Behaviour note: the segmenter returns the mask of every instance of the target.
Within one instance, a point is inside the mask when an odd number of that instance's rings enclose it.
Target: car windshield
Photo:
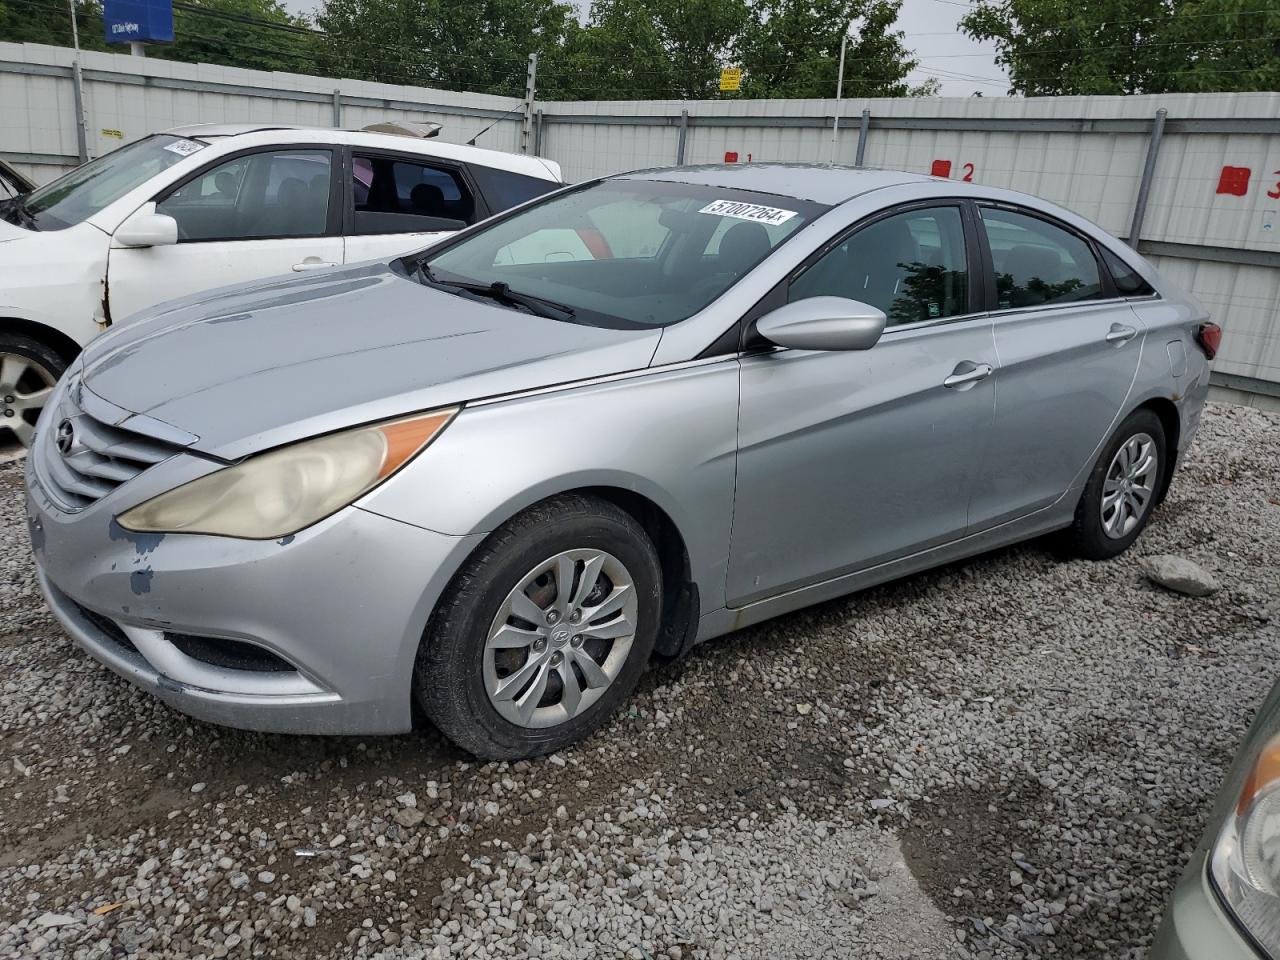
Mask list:
[[[157,135],[134,142],[76,168],[58,179],[33,191],[22,200],[20,208],[8,211],[7,216],[12,222],[42,230],[59,230],[82,222],[165,169],[206,146],[200,141],[168,135]]]
[[[675,182],[618,179],[603,181],[560,194],[464,236],[439,252],[429,251],[417,260],[422,281],[465,296],[486,297],[508,307],[596,326],[631,328],[671,325],[703,309],[756,266],[791,235],[828,208],[818,203],[771,194]]]

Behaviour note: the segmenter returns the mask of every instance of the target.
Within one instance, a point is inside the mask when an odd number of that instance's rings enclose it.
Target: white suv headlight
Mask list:
[[[458,410],[451,409],[357,428],[300,442],[252,457],[242,463],[201,477],[132,508],[116,518],[122,527],[136,532],[199,533],[255,539],[273,539],[294,533],[334,513],[384,481],[417,454],[446,427]]]
[[[1224,903],[1240,924],[1273,960],[1280,960],[1280,736],[1264,744],[1232,813],[1227,818],[1210,856],[1210,877]]]

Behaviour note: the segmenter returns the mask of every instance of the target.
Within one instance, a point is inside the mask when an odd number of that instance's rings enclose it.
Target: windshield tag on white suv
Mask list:
[[[181,139],[169,144],[165,145],[164,149],[178,154],[185,157],[190,155],[204,148],[205,144],[197,141],[186,139]]]
[[[782,224],[797,214],[793,211],[737,201],[721,199],[716,200],[699,210],[700,213],[709,214],[758,222],[771,225]]]

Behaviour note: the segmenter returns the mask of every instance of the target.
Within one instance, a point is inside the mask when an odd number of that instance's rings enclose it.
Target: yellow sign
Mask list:
[[[123,139],[123,132],[117,129],[103,128],[101,131],[101,135],[105,137],[110,137],[118,139]]]
[[[739,91],[741,84],[742,71],[741,68],[725,68],[721,71],[719,87],[720,91]]]

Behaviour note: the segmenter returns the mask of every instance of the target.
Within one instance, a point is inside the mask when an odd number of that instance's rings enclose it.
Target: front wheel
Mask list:
[[[1166,453],[1166,437],[1160,420],[1151,410],[1137,410],[1121,424],[1104,447],[1092,470],[1079,502],[1072,527],[1067,532],[1067,540],[1074,552],[1088,559],[1100,560],[1114,557],[1129,547],[1150,520],[1169,465]]]
[[[606,500],[566,494],[530,508],[491,534],[456,576],[432,616],[419,651],[414,674],[415,695],[428,716],[449,739],[480,758],[509,760],[551,752],[588,736],[631,694],[648,660],[657,635],[661,606],[661,570],[654,546],[635,519]]]
[[[17,452],[31,445],[37,420],[58,379],[65,370],[66,364],[55,350],[36,340],[21,335],[0,333],[0,454]]]

